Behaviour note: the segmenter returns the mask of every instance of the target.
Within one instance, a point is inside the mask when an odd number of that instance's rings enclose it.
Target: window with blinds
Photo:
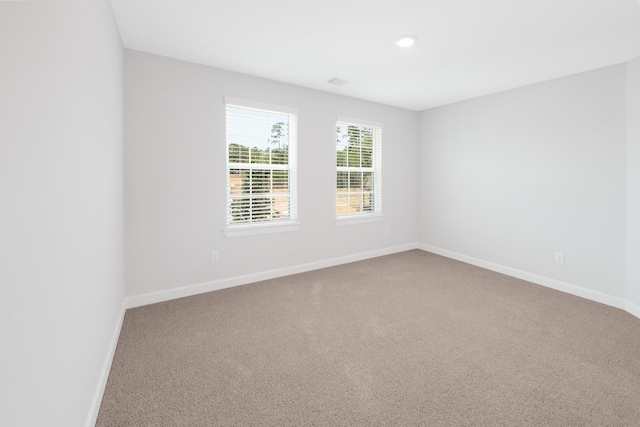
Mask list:
[[[381,213],[382,206],[381,183],[381,126],[365,124],[355,120],[343,118],[339,118],[337,122],[336,155],[337,174],[336,187],[336,213],[338,218],[342,218],[371,215]]]
[[[295,167],[296,123],[297,110],[293,109],[248,101],[225,98],[226,110],[227,176],[227,226],[237,226],[263,224],[282,224],[296,220],[296,171]]]

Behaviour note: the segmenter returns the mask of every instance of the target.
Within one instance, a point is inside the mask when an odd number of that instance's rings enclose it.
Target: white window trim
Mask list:
[[[240,107],[255,109],[260,110],[272,111],[289,114],[298,115],[298,109],[294,107],[284,106],[273,104],[256,101],[237,98],[233,97],[229,97],[225,96],[224,101],[225,105],[232,105]]]
[[[361,224],[377,222],[382,222],[385,216],[381,213],[373,213],[371,214],[365,214],[345,216],[341,216],[337,217],[336,222],[336,226],[347,226]]]
[[[294,115],[295,119],[290,125],[289,133],[295,137],[294,143],[289,145],[289,168],[290,186],[289,190],[290,198],[290,215],[291,219],[287,221],[267,222],[262,223],[226,224],[222,230],[227,238],[231,238],[285,232],[297,231],[300,224],[297,220],[297,123],[298,108],[296,108],[225,96],[223,99],[226,112],[226,106],[231,105],[244,108],[271,111]],[[226,201],[225,206],[229,206],[230,198],[228,187],[230,188],[228,168],[229,170],[228,156],[225,162],[225,170],[227,186],[227,190],[225,195]],[[253,168],[258,166],[253,164],[243,164],[242,168],[246,167]],[[228,142],[225,135],[225,140],[226,150],[228,150]]]
[[[295,221],[291,221],[283,222],[285,221],[277,223],[259,224],[252,224],[233,226],[229,226],[223,229],[224,234],[228,238],[244,237],[247,236],[268,234],[297,231],[299,229],[300,223]]]
[[[337,116],[336,121],[342,122],[353,125],[369,127],[376,127],[382,129],[383,125],[382,123],[368,120],[354,118],[343,116]]]
[[[382,221],[384,216],[382,209],[382,190],[381,188],[382,176],[381,172],[382,156],[381,137],[380,140],[375,141],[374,151],[377,155],[374,156],[374,168],[355,168],[358,170],[369,169],[374,172],[375,185],[381,187],[378,193],[378,197],[380,205],[380,211],[371,213],[367,213],[344,215],[336,215],[336,226],[345,226],[369,223]],[[342,116],[337,116],[336,121],[352,125],[378,128],[382,134],[383,124],[378,122]],[[347,171],[354,168],[348,167],[335,167],[335,171],[343,170]]]

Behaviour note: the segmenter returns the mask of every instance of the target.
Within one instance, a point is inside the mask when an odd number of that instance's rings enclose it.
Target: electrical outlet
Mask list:
[[[219,260],[219,251],[212,251],[211,254],[211,263],[217,263]]]
[[[555,263],[563,265],[564,263],[564,253],[560,252],[555,252],[554,257],[554,259]]]

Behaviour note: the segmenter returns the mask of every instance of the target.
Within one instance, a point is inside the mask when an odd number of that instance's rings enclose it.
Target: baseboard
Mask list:
[[[107,355],[102,368],[87,417],[85,424],[85,427],[94,427],[96,423],[107,382],[122,326],[126,309],[123,303],[118,317],[108,350]]]
[[[251,283],[348,263],[406,251],[414,249],[419,249],[510,276],[611,306],[625,310],[636,317],[640,318],[640,306],[625,300],[564,282],[483,260],[447,250],[420,243],[412,243],[341,257],[274,270],[224,279],[124,298],[123,303],[98,383],[86,421],[86,427],[94,427],[96,422],[116,348],[126,309],[155,303]]]
[[[126,297],[123,304],[125,309],[137,307],[223,289],[319,269],[415,249],[419,249],[454,259],[473,265],[574,295],[625,310],[640,319],[640,306],[623,299],[557,280],[509,267],[472,257],[444,249],[416,242],[402,245],[335,258],[273,270],[228,278],[202,283],[173,288],[161,291]]]
[[[640,318],[640,306],[629,301],[625,301],[625,310],[631,314],[638,318]]]
[[[418,248],[419,243],[412,243],[335,258],[257,273],[217,280],[214,281],[179,287],[161,291],[127,297],[123,300],[125,308],[132,308],[156,303],[199,294],[271,279],[333,266],[401,252]]]
[[[627,308],[631,303],[621,298],[608,295],[603,293],[535,274],[509,267],[472,257],[455,252],[424,244],[419,244],[417,248],[433,253],[457,260],[503,274],[550,288],[597,302],[628,311],[639,318],[640,310],[637,310],[635,314]]]

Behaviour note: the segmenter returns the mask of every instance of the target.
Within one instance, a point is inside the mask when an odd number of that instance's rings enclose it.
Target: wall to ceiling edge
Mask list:
[[[3,70],[1,106],[4,120],[2,132],[0,235],[3,357],[0,396],[0,425],[93,425],[122,317],[122,301],[147,302],[180,295],[182,286],[194,285],[187,292],[232,285],[418,247],[455,257],[547,285],[569,285],[596,301],[600,294],[640,318],[640,60],[461,103],[417,113],[129,51],[123,52],[111,12],[105,2],[42,3],[2,2],[0,14]],[[299,236],[223,240],[223,214],[214,209],[221,195],[222,94],[299,107],[304,145],[301,164],[316,174],[301,179],[301,228]],[[321,164],[331,164],[333,123],[337,114],[384,122],[385,221],[338,229],[333,222],[333,173],[319,171]],[[577,222],[590,230],[591,241],[579,240],[596,253],[592,259],[564,242],[579,226],[572,224],[574,207],[565,205],[561,196],[580,182],[565,182],[583,175],[588,167],[571,164],[569,152],[580,145],[582,135],[594,151],[583,157],[605,184],[593,185],[599,208]],[[524,127],[538,137],[552,130],[555,136],[537,149],[527,146],[526,154],[557,159],[536,169],[508,144]],[[513,204],[524,200],[528,189],[542,201],[540,189],[549,187],[560,203],[548,216],[540,206],[514,212]],[[474,188],[498,184],[484,201],[469,193],[459,200],[449,192],[472,177],[480,177]],[[122,128],[124,107],[126,144],[126,195],[122,191]],[[457,226],[470,233],[468,237],[455,232],[445,241],[436,228]],[[470,205],[479,222],[474,228],[462,218],[459,209]],[[562,267],[548,264],[553,251],[564,250],[567,263]],[[507,167],[525,188],[497,180]],[[485,144],[475,159],[464,152],[469,142]],[[221,250],[221,264],[208,265],[208,251]],[[515,222],[525,229],[511,237],[521,245],[505,244]],[[253,266],[227,260],[235,255],[260,261]],[[497,162],[490,152],[507,161],[505,167],[482,173]],[[553,233],[536,224],[536,212],[552,225]],[[123,245],[127,252],[127,291],[123,285]],[[451,219],[435,214],[431,202],[439,202]],[[493,204],[502,221],[488,218],[486,208]],[[590,205],[588,194],[576,194],[578,205]],[[133,216],[123,225],[123,199]],[[495,194],[515,194],[514,203],[499,200]],[[587,280],[575,271],[582,266],[595,277]],[[477,228],[485,224],[495,233],[487,238]],[[160,227],[168,227],[155,239],[152,232]],[[286,250],[272,254],[275,242]],[[520,145],[537,139],[515,138]],[[478,237],[480,244],[471,247],[469,239]],[[123,244],[122,229],[127,228],[128,240]],[[533,171],[547,172],[536,181]],[[446,172],[441,178],[434,174],[439,167]],[[126,96],[122,101],[124,67]],[[530,242],[530,254],[521,249]],[[574,119],[558,123],[566,115]]]
[[[638,267],[638,189],[638,112],[638,60],[620,64],[420,112],[419,125],[420,196],[419,201],[419,239],[424,249],[627,310],[640,318]],[[565,265],[554,263],[555,252],[564,252]]]
[[[634,260],[640,245],[640,205],[635,175],[640,169],[638,138],[639,60],[611,66],[420,112],[413,112],[134,51],[126,50],[125,106],[127,238],[127,307],[132,307],[413,248],[427,250],[617,307],[640,316],[640,272]],[[223,236],[224,214],[219,208],[224,196],[224,95],[301,108],[300,200],[302,227],[299,233],[232,239]],[[333,178],[331,137],[336,115],[347,115],[384,123],[384,222],[344,229],[333,222]],[[210,250],[221,250],[221,264],[212,265],[208,258]],[[565,265],[554,264],[554,252],[564,252]],[[409,162],[411,150],[420,154]],[[285,248],[270,254],[269,247]]]
[[[417,234],[417,112],[300,87],[131,50],[125,50],[125,210],[126,295],[128,307],[262,278],[343,262],[354,258],[403,250],[414,245]],[[226,157],[224,96],[298,108],[298,231],[227,239],[223,232],[226,222]],[[337,226],[335,212],[335,128],[338,115],[382,124],[383,152],[382,169],[383,221],[345,226]],[[219,251],[219,263],[210,263],[210,251]]]

